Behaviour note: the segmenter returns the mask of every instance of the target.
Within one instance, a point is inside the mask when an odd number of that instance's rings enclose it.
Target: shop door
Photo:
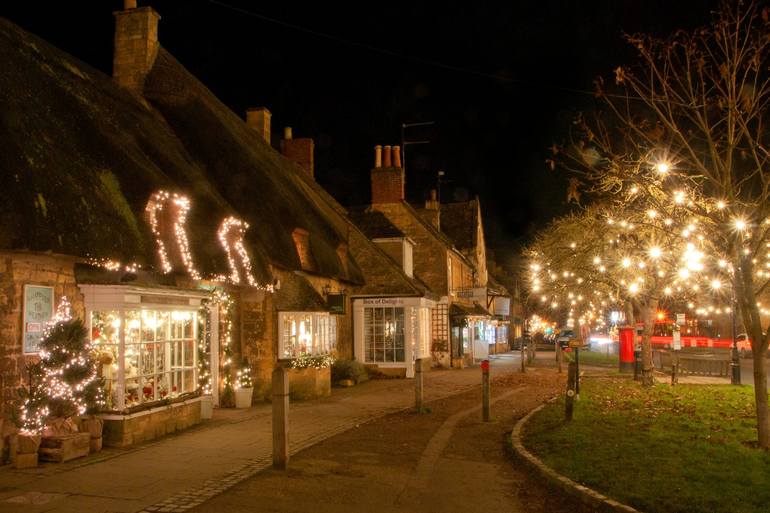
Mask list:
[[[451,356],[453,359],[462,358],[463,354],[463,329],[457,326],[453,326],[451,329]]]
[[[474,323],[472,328],[473,340],[473,355],[475,360],[480,360],[487,359],[489,355],[489,344],[486,339],[483,323]]]

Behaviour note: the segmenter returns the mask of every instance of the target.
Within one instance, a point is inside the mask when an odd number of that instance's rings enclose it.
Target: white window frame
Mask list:
[[[337,344],[337,321],[336,316],[327,312],[279,312],[278,317],[278,325],[279,329],[278,338],[278,352],[279,358],[291,358],[299,356],[299,352],[286,353],[288,340],[285,333],[284,324],[292,317],[307,317],[310,319],[311,335],[311,350],[309,354],[316,356],[336,353]]]
[[[93,313],[107,311],[119,313],[120,327],[118,333],[118,371],[115,386],[115,394],[110,411],[123,411],[128,409],[125,404],[126,392],[125,360],[126,340],[126,312],[139,312],[140,348],[144,343],[142,333],[143,312],[184,312],[190,314],[192,328],[190,337],[176,337],[172,340],[167,337],[163,340],[164,368],[162,373],[151,373],[155,375],[168,375],[172,384],[176,372],[180,373],[181,379],[178,387],[178,395],[183,396],[197,391],[198,377],[198,315],[202,299],[206,297],[206,293],[195,291],[148,289],[127,286],[82,284],[80,288],[84,296],[89,341],[93,335]],[[153,398],[145,400],[141,389],[139,396],[139,404],[131,407],[154,403],[166,398],[170,398],[171,388],[165,397],[158,397],[158,383],[154,383]],[[177,343],[181,345],[181,366],[177,369],[172,369],[171,346]],[[185,344],[181,342],[192,340],[192,366],[185,365]],[[188,371],[192,371],[192,386],[189,392],[183,391],[187,384],[184,376]],[[141,379],[146,373],[137,372],[136,379]]]

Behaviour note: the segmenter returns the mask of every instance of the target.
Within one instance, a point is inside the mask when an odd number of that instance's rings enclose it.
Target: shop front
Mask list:
[[[415,297],[411,298],[353,298],[353,312],[355,359],[385,374],[410,378],[414,376],[415,360],[425,359],[424,365],[429,366],[431,330],[431,309],[435,306],[435,302],[426,298]]]
[[[489,337],[490,315],[484,308],[475,303],[471,305],[459,303],[451,303],[449,310],[451,333],[452,367],[462,367],[484,359],[489,356]]]
[[[115,446],[131,445],[188,427],[200,421],[200,399],[198,391],[198,338],[200,307],[207,295],[204,291],[164,288],[144,288],[132,286],[82,284],[80,288],[83,294],[91,345],[96,353],[100,375],[104,381],[106,409],[99,415],[104,421],[104,444]]]

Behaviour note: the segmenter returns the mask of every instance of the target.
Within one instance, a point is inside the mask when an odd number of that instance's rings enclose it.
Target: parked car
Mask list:
[[[574,330],[570,328],[561,328],[558,332],[555,338],[555,342],[559,344],[562,349],[565,349],[569,347],[569,342],[576,337]]]

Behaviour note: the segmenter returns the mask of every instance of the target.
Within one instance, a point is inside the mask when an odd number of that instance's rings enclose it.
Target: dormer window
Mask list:
[[[299,258],[302,270],[314,270],[314,264],[310,247],[309,238],[310,233],[306,230],[302,228],[295,228],[292,233],[293,238],[298,257]]]

